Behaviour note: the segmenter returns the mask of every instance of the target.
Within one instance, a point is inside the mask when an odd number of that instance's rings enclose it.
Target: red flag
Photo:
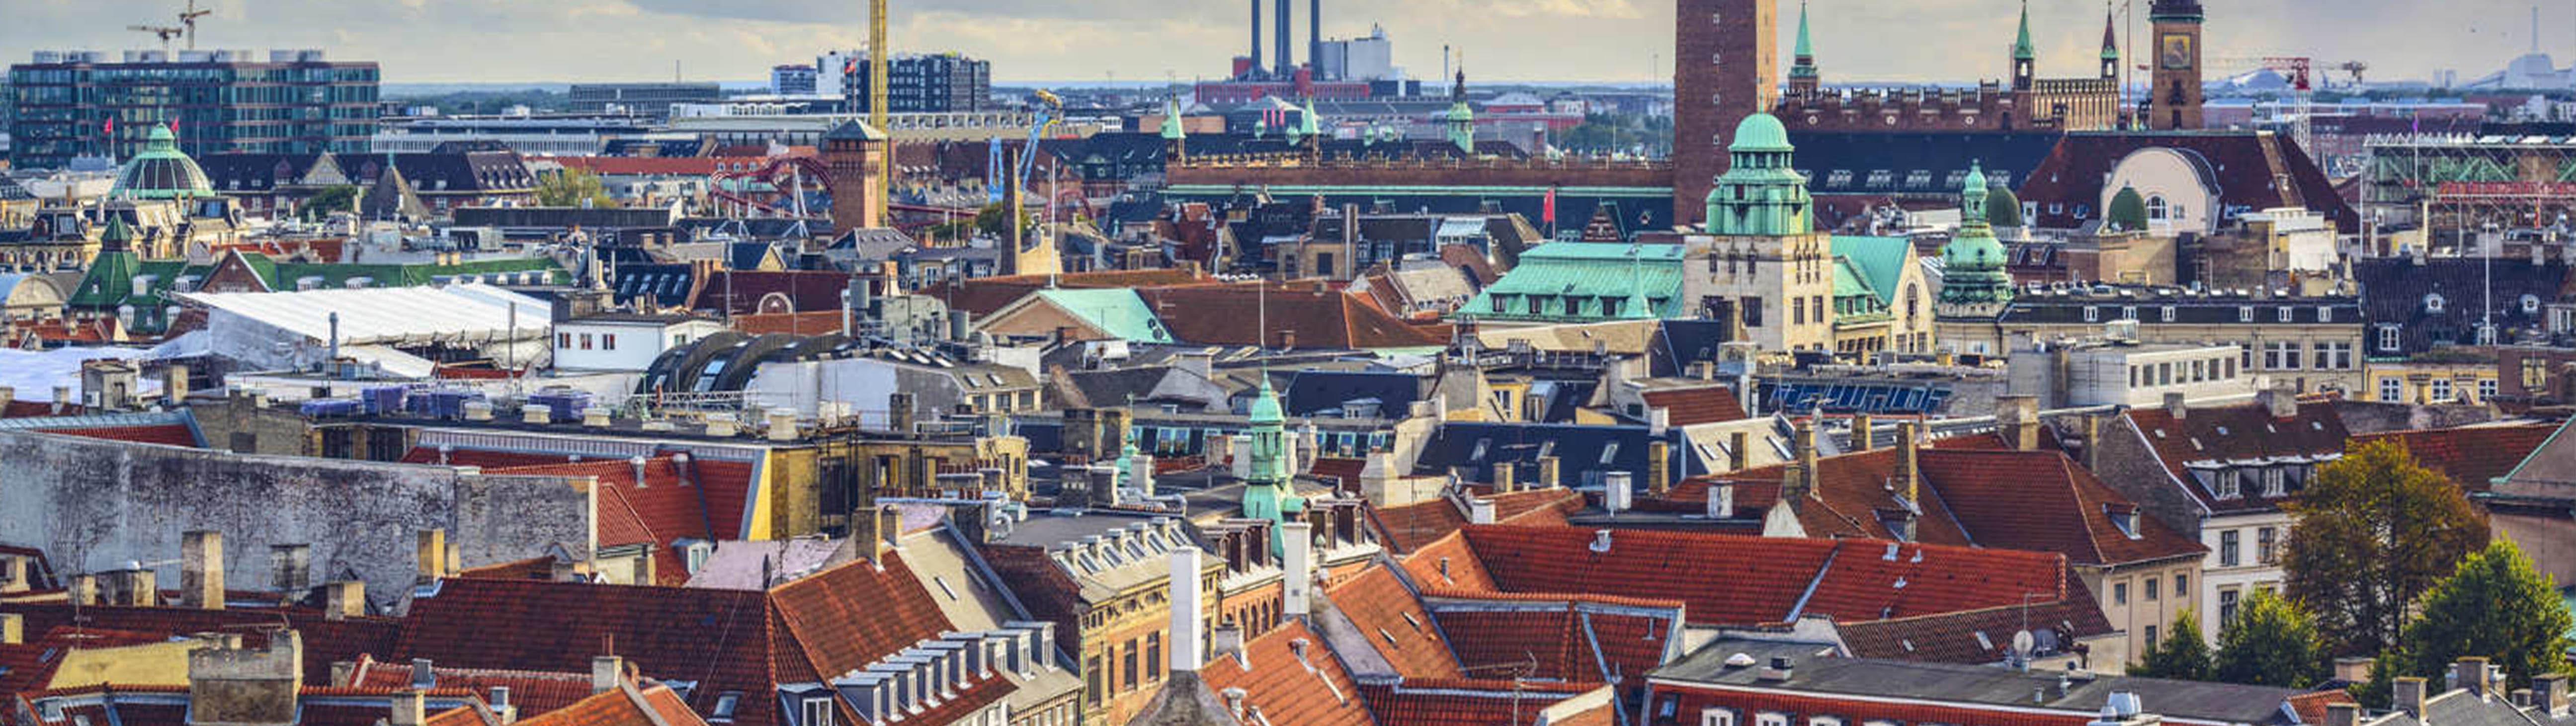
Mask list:
[[[1556,221],[1556,199],[1557,191],[1556,187],[1552,186],[1547,191],[1543,201],[1542,222],[1552,224]]]
[[[112,136],[114,131],[114,117],[109,117],[104,120],[103,125],[103,135]]]
[[[178,131],[178,124],[175,118],[168,121],[166,125],[171,132],[175,135]]]

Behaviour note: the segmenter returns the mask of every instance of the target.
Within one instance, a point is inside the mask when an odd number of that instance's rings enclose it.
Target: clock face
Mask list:
[[[2170,33],[2162,36],[2159,43],[2159,64],[2161,68],[2173,70],[2188,70],[2197,67],[2198,56],[2195,46],[2195,37],[2185,33]]]

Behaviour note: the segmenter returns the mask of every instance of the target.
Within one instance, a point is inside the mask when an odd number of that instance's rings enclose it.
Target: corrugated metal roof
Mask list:
[[[327,289],[295,292],[251,293],[182,293],[185,299],[316,340],[328,340],[333,332],[330,315],[337,312],[339,343],[352,346],[378,343],[415,345],[434,340],[477,342],[513,337],[544,336],[550,329],[551,306],[543,300],[484,285],[450,285],[437,288]],[[510,336],[512,308],[516,307],[515,334]]]

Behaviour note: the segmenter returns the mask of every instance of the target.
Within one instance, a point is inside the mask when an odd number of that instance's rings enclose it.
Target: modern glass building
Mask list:
[[[319,50],[278,50],[258,58],[250,51],[192,50],[171,53],[131,50],[115,60],[98,51],[38,51],[31,62],[10,66],[8,96],[13,136],[9,159],[15,168],[64,167],[73,157],[107,155],[126,160],[143,151],[153,128],[175,124],[179,150],[194,156],[228,152],[303,153],[366,151],[377,126],[380,72],[376,62],[329,62]]]

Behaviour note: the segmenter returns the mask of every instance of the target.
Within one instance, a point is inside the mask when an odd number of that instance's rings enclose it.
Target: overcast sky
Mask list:
[[[671,78],[675,60],[691,80],[755,80],[777,63],[810,62],[819,49],[856,46],[865,38],[865,0],[199,0],[216,12],[201,24],[201,46],[235,48],[321,47],[337,58],[379,60],[387,82],[662,80]],[[1216,77],[1248,41],[1246,0],[893,0],[893,44],[901,51],[959,51],[993,61],[998,82]],[[1635,81],[1670,79],[1673,9],[1670,0],[1325,0],[1326,36],[1360,36],[1379,23],[1394,40],[1399,62],[1420,78],[1439,74],[1442,44],[1456,44],[1473,79]],[[2373,79],[2424,78],[2445,67],[2470,78],[2493,70],[2531,46],[2530,1],[2524,0],[2214,0],[2207,42],[2212,57],[2310,55],[2327,67],[2356,59],[2371,63]],[[1816,49],[1828,81],[1963,81],[2001,76],[2017,0],[1813,0]],[[125,25],[168,22],[181,0],[7,0],[0,16],[0,55],[16,63],[36,49],[153,47],[158,41]],[[2100,0],[2032,0],[2042,76],[2090,73],[2105,9]],[[2540,47],[2565,61],[2576,42],[2576,0],[2544,0]],[[1797,5],[1780,0],[1781,51],[1789,50]],[[1302,60],[1307,0],[1295,0],[1297,51]],[[2135,0],[2140,25],[2149,0]]]

